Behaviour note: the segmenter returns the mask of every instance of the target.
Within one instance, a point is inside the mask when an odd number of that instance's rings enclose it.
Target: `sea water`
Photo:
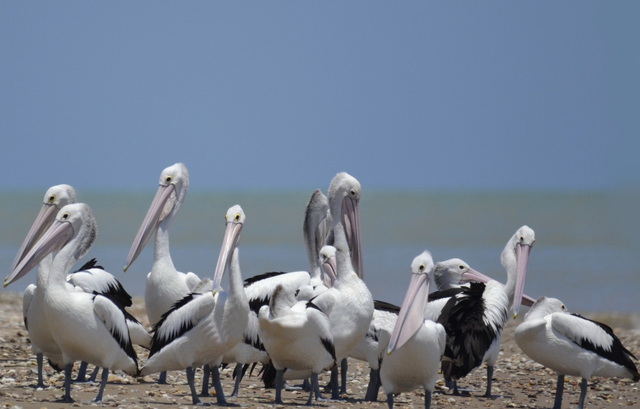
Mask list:
[[[637,223],[631,216],[637,207],[628,205],[628,199],[637,204],[637,195],[619,192],[390,192],[364,190],[360,204],[364,267],[364,279],[375,298],[400,305],[408,285],[412,259],[427,248],[436,261],[459,257],[476,269],[504,283],[507,275],[500,263],[500,254],[506,243],[519,227],[526,224],[536,231],[536,241],[531,252],[524,293],[536,298],[543,295],[559,298],[573,311],[640,312],[640,251],[636,237]],[[196,273],[201,277],[212,277],[224,232],[224,214],[231,205],[241,204],[247,217],[239,245],[242,276],[246,278],[263,272],[309,270],[302,231],[305,206],[312,192],[214,192],[190,191],[171,228],[170,239],[172,260],[179,271]],[[153,253],[153,238],[126,274],[123,268],[130,247],[155,193],[149,190],[137,192],[77,192],[78,200],[90,204],[98,225],[98,236],[91,251],[73,267],[78,268],[91,257],[120,280],[133,296],[143,296],[146,277],[151,268]],[[40,208],[44,191],[0,193],[0,265],[6,276],[19,247]],[[35,270],[2,291],[22,292],[29,283],[35,282]]]

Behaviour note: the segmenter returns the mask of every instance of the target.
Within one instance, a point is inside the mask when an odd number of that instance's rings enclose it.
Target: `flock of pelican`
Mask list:
[[[166,371],[185,370],[194,405],[200,403],[200,396],[207,396],[210,375],[218,404],[227,404],[219,375],[220,364],[236,364],[236,382],[232,396],[236,396],[243,373],[250,364],[263,363],[265,383],[275,382],[275,403],[282,403],[281,392],[287,380],[304,379],[309,391],[308,405],[322,399],[317,375],[331,370],[331,400],[338,400],[346,387],[346,359],[351,358],[368,362],[371,369],[365,400],[376,401],[381,386],[392,409],[394,394],[424,388],[426,409],[440,372],[455,395],[459,393],[457,382],[486,362],[487,368],[486,397],[490,397],[493,369],[499,355],[501,331],[511,316],[516,317],[522,304],[531,308],[515,332],[515,341],[528,357],[557,372],[558,378],[554,409],[560,409],[565,375],[582,377],[579,409],[584,406],[589,376],[640,377],[631,355],[608,326],[568,312],[560,300],[542,297],[535,301],[523,293],[530,252],[535,241],[535,232],[523,225],[509,239],[500,257],[508,276],[505,284],[490,279],[458,258],[435,263],[428,250],[413,259],[408,289],[401,307],[373,299],[364,281],[359,210],[361,184],[348,173],[338,173],[332,180],[326,197],[320,190],[314,191],[306,208],[303,228],[310,271],[267,273],[242,280],[238,242],[247,216],[238,204],[227,209],[223,240],[212,280],[176,270],[169,251],[169,230],[187,194],[189,180],[187,168],[180,162],[161,171],[158,190],[134,240],[125,262],[125,272],[154,235],[154,260],[146,281],[145,306],[152,329],[150,333],[126,310],[132,300],[118,280],[92,260],[70,275],[71,267],[88,253],[96,237],[96,222],[88,205],[77,202],[73,187],[59,184],[47,190],[41,209],[16,256],[4,286],[9,285],[37,266],[36,285],[28,285],[23,298],[24,321],[38,365],[38,386],[43,386],[43,356],[55,370],[65,370],[65,402],[73,402],[70,392],[72,366],[77,361],[83,362],[78,377],[82,381],[87,362],[103,370],[97,401],[101,401],[110,370],[119,370],[136,377],[160,373],[159,383],[166,382]],[[196,391],[193,372],[203,366],[205,373],[201,394]],[[150,350],[141,368],[133,343]],[[221,289],[222,278],[228,270],[229,291]],[[438,288],[430,291],[432,280]]]

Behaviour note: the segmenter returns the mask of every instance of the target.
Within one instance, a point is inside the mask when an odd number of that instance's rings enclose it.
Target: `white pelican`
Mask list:
[[[5,285],[22,276],[51,253],[57,252],[51,263],[47,283],[43,287],[44,310],[53,338],[61,350],[65,371],[65,402],[71,402],[70,386],[73,361],[82,360],[103,368],[102,382],[95,401],[100,401],[107,381],[109,369],[119,369],[131,375],[138,375],[137,357],[131,343],[123,309],[106,296],[70,290],[65,278],[70,267],[80,258],[86,254],[94,242],[97,230],[95,220],[87,204],[78,203],[65,206],[58,213],[54,223],[31,248],[5,281]]]
[[[38,367],[38,387],[44,387],[42,372],[43,354],[48,357],[49,361],[56,370],[63,370],[62,354],[53,337],[44,310],[43,289],[47,282],[49,269],[53,256],[50,254],[39,263],[36,279],[37,285],[32,284],[28,286],[23,295],[23,316],[33,350],[36,354]],[[63,206],[77,202],[74,188],[68,185],[64,184],[50,187],[45,194],[41,208],[18,252],[11,268],[11,272],[53,223],[56,215]],[[96,260],[92,259],[74,273],[67,275],[67,280],[70,290],[83,291],[92,294],[96,292],[105,295],[119,303],[123,307],[132,306],[131,297],[116,278],[101,267],[96,265]],[[151,337],[148,333],[135,318],[125,311],[130,332],[134,335],[133,342],[149,349]],[[86,363],[82,362],[76,381],[85,381]]]
[[[248,321],[249,307],[242,283],[237,246],[246,215],[238,204],[230,208],[226,215],[226,229],[220,253],[213,276],[213,290],[202,294],[192,293],[182,299],[155,324],[151,351],[148,359],[141,370],[141,376],[161,371],[186,369],[189,384],[194,405],[200,403],[194,384],[194,368],[221,360],[224,353],[241,341]],[[229,294],[221,291],[220,284],[226,267],[229,266]],[[226,403],[221,387],[216,389],[218,404]]]
[[[438,374],[439,363],[444,353],[446,341],[446,335],[443,325],[425,319],[425,311],[428,299],[430,276],[434,268],[433,260],[429,252],[425,251],[414,259],[411,266],[412,275],[408,289],[391,333],[386,329],[381,330],[379,346],[380,360],[380,378],[387,397],[387,402],[390,409],[393,407],[393,395],[402,392],[408,392],[418,387],[423,387],[425,392],[425,408],[430,409],[431,396]]]
[[[501,255],[501,262],[507,272],[507,281],[504,285],[462,264],[467,269],[463,275],[463,280],[472,281],[470,285],[444,291],[439,295],[449,297],[436,322],[443,324],[447,333],[447,347],[445,351],[446,358],[442,362],[442,371],[446,381],[454,384],[454,394],[458,394],[456,381],[464,377],[483,363],[487,362],[487,388],[484,396],[491,397],[493,367],[498,358],[501,332],[511,308],[515,319],[521,304],[529,254],[535,239],[535,232],[527,226],[521,226],[509,240]],[[431,297],[435,299],[438,295],[433,293]]]
[[[333,223],[334,246],[336,250],[336,279],[332,287],[313,299],[315,305],[327,314],[330,320],[336,353],[339,362],[346,358],[366,334],[372,319],[374,308],[372,296],[362,278],[362,258],[359,229],[359,202],[361,191],[360,183],[354,178],[346,173],[340,173],[332,180],[329,190],[330,209]],[[337,366],[332,372],[331,378],[332,392],[332,399],[339,399]],[[347,372],[343,370],[343,382]]]
[[[636,382],[640,380],[640,375],[631,358],[636,359],[634,355],[623,346],[621,342],[607,325],[570,313],[562,302],[554,298],[540,297],[525,316],[525,320],[515,330],[515,341],[525,354],[535,361],[557,372],[558,376],[556,394],[553,409],[561,409],[565,375],[582,377],[578,408],[583,409],[587,390],[587,380],[592,376],[631,378]]]
[[[283,372],[285,368],[299,371],[306,370],[311,370],[311,392],[306,405],[311,405],[313,394],[316,393],[316,400],[321,399],[318,382],[318,375],[321,371],[333,368],[336,364],[336,358],[329,320],[325,314],[312,301],[297,301],[292,293],[278,285],[271,298],[269,306],[262,306],[259,312],[260,336],[277,372],[276,379],[276,391],[275,404],[282,404],[281,391],[283,384]]]

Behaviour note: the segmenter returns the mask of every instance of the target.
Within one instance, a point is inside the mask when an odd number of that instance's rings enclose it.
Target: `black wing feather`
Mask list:
[[[400,307],[397,306],[393,304],[382,301],[376,300],[374,300],[374,309],[376,310],[389,312],[395,314],[399,314]]]
[[[285,272],[266,272],[268,273],[259,274],[244,280],[244,287],[246,287],[254,283],[268,278],[285,274]]]
[[[171,309],[163,314],[160,320],[154,325],[152,330],[153,334],[149,358],[176,339],[183,335],[197,325],[197,322],[192,322],[189,320],[184,321],[179,329],[168,337],[164,337],[160,338],[158,335],[158,329],[162,327],[168,316],[174,311],[179,309],[195,299],[195,295],[200,295],[198,292],[189,294],[179,301],[175,303]]]

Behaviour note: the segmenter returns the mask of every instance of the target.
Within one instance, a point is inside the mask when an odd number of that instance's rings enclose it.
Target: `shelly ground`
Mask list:
[[[98,384],[74,384],[71,393],[76,402],[71,405],[55,402],[62,397],[63,375],[54,371],[46,364],[45,389],[36,389],[36,362],[30,348],[27,332],[24,328],[22,318],[22,298],[19,294],[3,293],[0,297],[0,362],[0,409],[18,407],[26,409],[85,407],[97,405],[91,402],[98,392]],[[511,323],[503,333],[501,353],[493,375],[493,393],[499,397],[495,399],[482,398],[486,384],[486,369],[482,367],[459,383],[460,387],[471,390],[468,395],[455,397],[448,394],[448,390],[440,380],[433,395],[432,408],[552,408],[557,375],[531,360],[521,352],[513,340],[515,324]],[[118,372],[111,374],[100,406],[109,407],[148,408],[184,407],[191,406],[191,399],[184,372],[169,372],[167,385],[157,385],[155,376],[136,379]],[[628,379],[606,378],[591,378],[588,391],[586,408],[607,408],[640,407],[640,394],[637,384]],[[369,370],[367,364],[350,359],[348,392],[342,402],[321,402],[316,406],[330,408],[387,408],[382,390],[376,403],[362,401],[366,391]],[[256,369],[253,376],[243,379],[239,398],[228,398],[229,402],[246,407],[273,407],[274,390],[262,388]],[[396,396],[395,405],[399,408],[423,408],[424,392],[417,390]],[[578,378],[566,377],[563,408],[576,407],[580,392]],[[635,356],[640,356],[640,331],[614,329],[624,344]],[[283,400],[287,408],[305,404],[308,395],[305,391],[283,391]],[[222,371],[223,387],[229,395],[233,387],[232,368]],[[131,312],[145,324],[146,315],[141,300],[136,300]],[[141,363],[146,357],[146,350],[137,349]],[[204,404],[215,404],[215,397],[203,398]],[[202,372],[197,370],[196,385],[200,387]],[[320,384],[326,384],[329,377],[324,374],[320,376]]]

